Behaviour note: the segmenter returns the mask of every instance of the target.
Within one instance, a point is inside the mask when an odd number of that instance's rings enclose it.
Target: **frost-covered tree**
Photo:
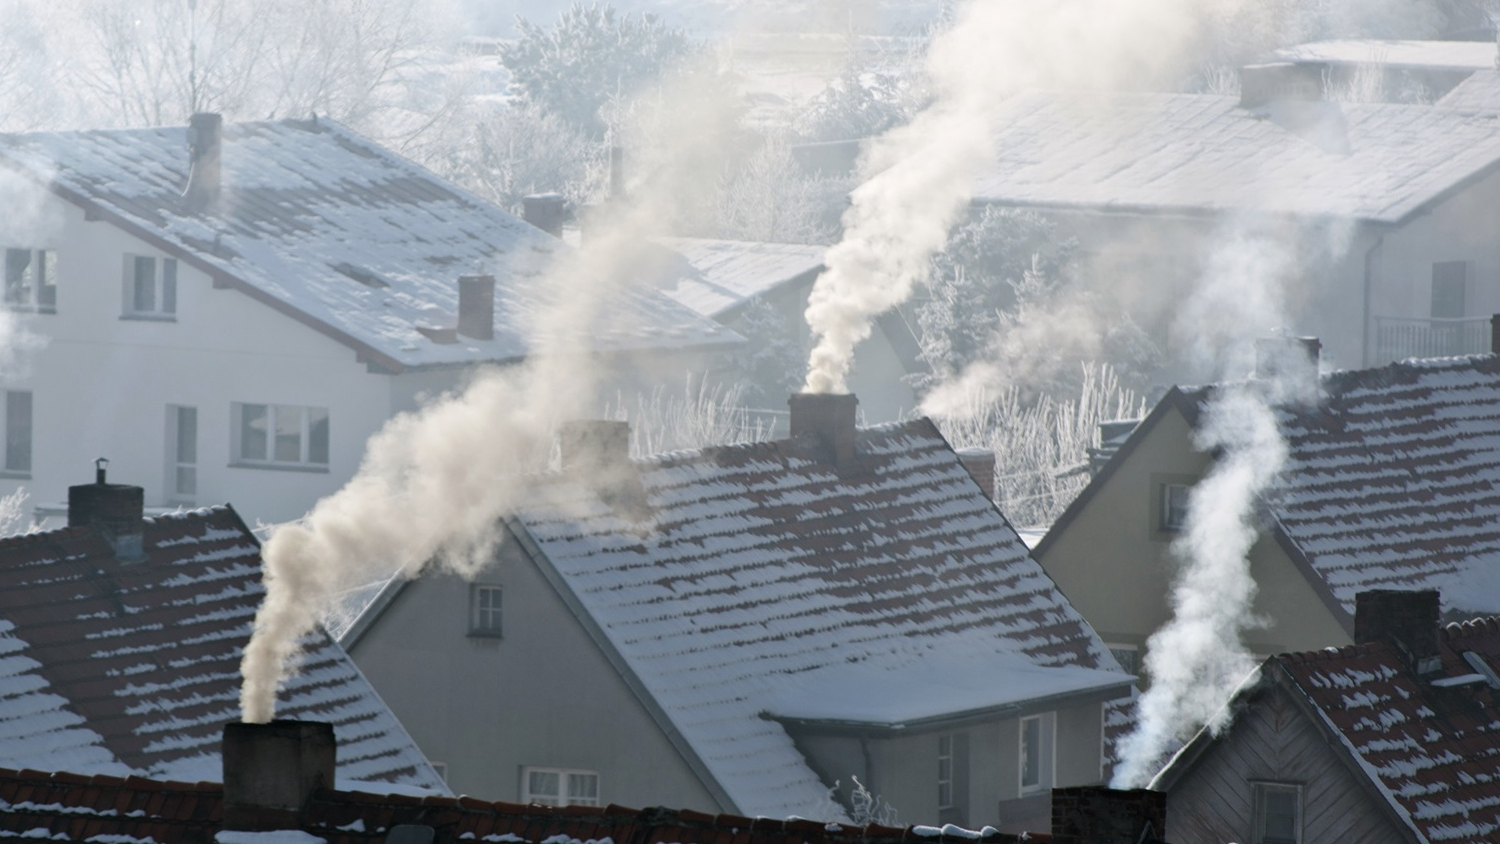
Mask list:
[[[719,182],[717,236],[767,242],[810,243],[828,242],[834,233],[830,223],[830,216],[836,216],[838,209],[829,209],[829,198],[820,178],[808,175],[792,157],[787,145],[774,136],[740,165],[731,165]]]
[[[731,327],[748,341],[745,352],[733,357],[735,383],[746,406],[762,408],[778,408],[784,406],[788,396],[799,388],[805,375],[806,357],[799,343],[796,326],[771,305],[758,298],[751,301],[731,323]]]
[[[593,137],[602,137],[608,125],[601,111],[608,103],[624,100],[697,50],[682,30],[671,27],[653,15],[622,14],[609,4],[574,2],[549,29],[520,17],[517,23],[520,34],[515,41],[502,45],[500,58],[512,77],[515,92]]]
[[[793,131],[805,141],[829,141],[872,137],[909,120],[912,114],[912,95],[905,80],[898,74],[876,71],[861,72],[851,68],[832,81],[803,107],[793,120]]]

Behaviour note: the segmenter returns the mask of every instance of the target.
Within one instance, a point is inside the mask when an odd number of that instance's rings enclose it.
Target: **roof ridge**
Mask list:
[[[1445,643],[1475,636],[1500,633],[1500,616],[1490,615],[1461,620],[1441,625],[1439,629],[1440,636]]]
[[[1371,654],[1386,650],[1389,647],[1382,642],[1367,642],[1338,646],[1333,646],[1311,651],[1289,652],[1278,654],[1272,658],[1293,664],[1307,664],[1337,660],[1354,656]]]

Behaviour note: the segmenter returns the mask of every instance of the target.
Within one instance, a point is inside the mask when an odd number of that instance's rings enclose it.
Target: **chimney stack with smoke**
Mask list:
[[[459,278],[459,299],[457,333],[470,339],[489,340],[494,339],[494,314],[495,280],[494,275],[466,275]]]
[[[562,237],[563,225],[566,213],[566,200],[560,193],[545,193],[523,197],[523,219],[531,225],[556,237]]]
[[[222,117],[216,113],[196,113],[191,116],[187,134],[190,163],[189,177],[184,196],[188,209],[199,213],[213,209],[219,198],[221,186],[221,139]]]
[[[1278,100],[1318,101],[1323,99],[1322,70],[1315,66],[1306,66],[1289,62],[1244,65],[1239,69],[1239,76],[1241,97],[1240,106],[1248,109],[1259,108]]]
[[[594,489],[603,501],[621,516],[635,520],[644,518],[650,513],[638,471],[630,458],[630,428],[628,422],[604,420],[576,420],[561,424],[558,436],[562,470]]]
[[[106,483],[106,468],[108,460],[101,458],[96,461],[96,480],[95,484],[70,486],[68,494],[68,527],[90,527],[98,533],[112,546],[119,562],[138,562],[145,559],[143,544],[144,519],[143,489],[138,486]]]
[[[335,788],[336,748],[333,726],[327,723],[286,720],[257,724],[237,722],[225,725],[222,740],[223,823],[226,830],[263,831],[299,828],[302,813],[315,790]]]
[[[975,447],[961,449],[956,452],[961,462],[972,478],[984,491],[987,497],[993,500],[995,496],[996,480],[996,457],[993,449]]]
[[[1315,382],[1320,364],[1321,342],[1317,337],[1299,337],[1288,334],[1255,340],[1256,362],[1255,377],[1265,380],[1287,380],[1299,382],[1310,381]]]
[[[1165,793],[1142,789],[1120,790],[1099,786],[1054,788],[1051,793],[1052,840],[1058,844],[1140,844],[1162,840],[1165,836],[1166,812],[1166,797]]]
[[[857,398],[852,394],[799,392],[792,394],[789,400],[790,414],[790,437],[794,440],[812,441],[819,455],[838,467],[846,467],[853,461],[855,449],[856,415]]]
[[[1439,640],[1440,596],[1438,591],[1371,590],[1357,593],[1354,626],[1354,639],[1357,644],[1379,642],[1390,643],[1408,661],[1413,671],[1421,676],[1440,670]]]

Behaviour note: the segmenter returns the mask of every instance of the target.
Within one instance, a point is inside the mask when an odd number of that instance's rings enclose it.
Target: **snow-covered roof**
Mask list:
[[[860,431],[853,462],[838,467],[793,440],[705,449],[636,463],[646,502],[644,521],[612,509],[581,483],[561,477],[542,485],[511,527],[611,651],[615,652],[739,812],[777,817],[813,814],[828,792],[780,724],[763,716],[812,692],[858,715],[855,687],[832,688],[828,668],[880,674],[894,699],[921,687],[932,697],[921,716],[966,710],[973,700],[1010,701],[1015,683],[1045,694],[1086,690],[1102,698],[1128,694],[1129,682],[1087,623],[1075,612],[931,423],[925,419]],[[943,700],[924,663],[934,660],[1024,666],[1021,672],[1001,671],[965,678],[965,699]],[[1036,679],[1053,670],[1058,684]]]
[[[528,330],[551,292],[544,288],[546,267],[571,247],[374,143],[328,120],[283,120],[222,126],[222,191],[217,210],[192,212],[182,197],[189,170],[186,127],[0,135],[0,163],[49,179],[55,192],[209,273],[217,283],[241,290],[352,347],[365,359],[388,370],[519,360],[529,351]],[[588,333],[597,350],[679,348],[735,342],[735,335],[651,290],[618,295],[602,311],[611,315],[609,325]],[[489,272],[497,278],[494,340],[443,337],[440,343],[418,328],[452,329],[456,323],[459,275]]]
[[[1231,706],[1240,711],[1235,720],[1248,719],[1245,707],[1255,707],[1263,689],[1272,683],[1286,689],[1304,704],[1296,708],[1312,720],[1315,732],[1284,730],[1325,744],[1352,762],[1347,768],[1365,785],[1376,804],[1389,808],[1394,821],[1415,833],[1415,840],[1430,842],[1492,842],[1500,833],[1500,692],[1463,656],[1470,653],[1492,668],[1500,666],[1500,622],[1493,618],[1445,626],[1438,634],[1441,670],[1419,678],[1394,645],[1381,642],[1271,657],[1261,668],[1260,680],[1241,691]],[[1182,781],[1210,746],[1235,735],[1233,726],[1212,736],[1205,729],[1158,776],[1151,787],[1160,789]],[[1284,725],[1290,713],[1279,707],[1273,717]]]
[[[1278,61],[1343,65],[1374,65],[1394,69],[1413,70],[1470,71],[1496,68],[1497,49],[1495,41],[1452,41],[1349,39],[1312,42],[1274,50],[1270,57]]]
[[[996,121],[994,163],[976,176],[975,202],[1097,211],[1203,214],[1238,211],[1398,223],[1446,197],[1447,193],[1500,164],[1500,115],[1390,103],[1277,102],[1264,109],[1244,109],[1237,98],[1191,94],[1027,92],[1008,100]]]
[[[1479,70],[1466,78],[1436,102],[1436,106],[1448,108],[1489,111],[1500,111],[1500,72],[1494,69]]]
[[[663,279],[661,291],[682,305],[706,317],[718,317],[752,299],[799,279],[811,280],[822,268],[827,247],[819,245],[754,242],[687,238],[659,238],[657,242],[681,255],[687,263],[682,272]]]
[[[137,775],[186,780],[217,780],[221,777],[220,736],[224,723],[239,719],[240,657],[263,593],[258,542],[230,507],[218,507],[144,520],[145,561],[119,562],[111,546],[93,529],[74,527],[0,540],[0,760],[9,767],[86,774]],[[339,738],[339,782],[379,789],[382,783],[446,792],[446,786],[346,653],[320,631],[307,637],[300,672],[285,683],[277,708],[284,717],[331,721]]]

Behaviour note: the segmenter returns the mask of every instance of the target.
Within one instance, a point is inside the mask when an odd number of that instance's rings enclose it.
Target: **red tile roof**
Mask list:
[[[144,520],[145,561],[119,563],[110,545],[90,528],[69,528],[0,540],[0,763],[41,769],[218,780],[220,728],[224,722],[238,718],[239,660],[263,592],[258,542],[231,508],[221,507]],[[340,647],[320,632],[308,637],[301,672],[286,684],[278,709],[296,716],[334,722],[341,746],[340,780],[393,783],[442,791],[445,787],[412,741]]]
[[[434,796],[424,798],[322,789],[315,793],[304,810],[300,830],[332,844],[379,844],[396,825],[415,824],[433,828],[435,844],[474,840],[563,844],[605,840],[620,844],[953,844],[1014,842],[1028,839],[987,829],[978,833],[956,828],[861,826],[831,824],[807,820],[779,820],[653,808],[642,810],[620,807],[552,807]],[[0,769],[0,839],[28,837],[65,842],[102,841],[145,841],[148,837],[157,844],[210,844],[221,827],[222,787],[215,783],[164,782],[137,777],[83,776]],[[1048,835],[1029,838],[1046,842]]]

